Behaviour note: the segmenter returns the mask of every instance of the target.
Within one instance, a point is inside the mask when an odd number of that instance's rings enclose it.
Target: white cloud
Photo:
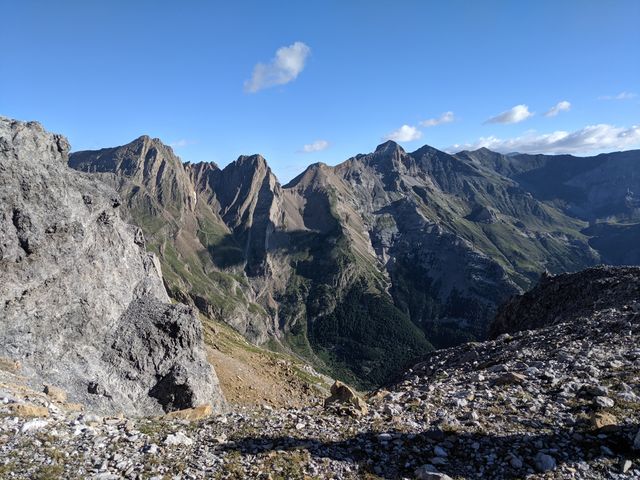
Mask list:
[[[456,152],[462,150],[473,150],[483,147],[503,153],[517,152],[526,153],[550,153],[557,154],[568,153],[581,154],[590,152],[620,150],[629,148],[640,144],[640,125],[635,125],[628,128],[617,127],[605,124],[587,126],[572,132],[560,131],[544,134],[528,133],[523,136],[510,139],[501,139],[494,136],[483,137],[473,143],[453,145],[447,151]]]
[[[560,112],[565,111],[569,111],[571,107],[571,103],[565,100],[559,102],[550,109],[544,114],[547,117],[553,117],[557,116]]]
[[[448,111],[442,114],[438,117],[425,120],[420,122],[420,126],[425,127],[431,127],[436,126],[442,124],[453,122],[455,119],[454,112]]]
[[[532,116],[534,114],[528,110],[528,106],[524,104],[520,104],[515,106],[509,110],[508,110],[488,119],[483,123],[487,124],[491,123],[508,124],[518,123],[523,121]]]
[[[245,81],[244,86],[245,92],[254,93],[262,89],[285,84],[295,80],[305,67],[305,62],[311,51],[307,45],[301,42],[296,42],[289,46],[282,47],[277,50],[274,58],[268,64],[260,63],[256,64],[253,70],[252,76],[250,80]]]
[[[637,94],[632,92],[623,91],[616,95],[607,95],[599,97],[597,98],[600,100],[629,100],[634,98],[637,97]]]
[[[382,140],[392,140],[398,142],[409,142],[417,140],[422,137],[422,133],[417,126],[413,126],[405,124],[398,129],[386,135]],[[455,119],[453,112],[448,111],[435,118],[428,119],[420,122],[419,126],[428,128],[442,124],[453,122]]]
[[[422,137],[422,132],[417,129],[416,127],[407,125],[402,125],[400,128],[390,133],[384,137],[384,140],[392,140],[398,142],[409,142],[417,140]]]
[[[303,154],[304,153],[310,153],[315,152],[322,151],[328,148],[329,146],[329,142],[321,139],[322,140],[317,140],[309,144],[305,144],[302,149]]]

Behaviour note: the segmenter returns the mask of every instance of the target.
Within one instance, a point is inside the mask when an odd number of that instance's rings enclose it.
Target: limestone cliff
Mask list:
[[[207,403],[220,407],[223,401],[213,369],[207,362],[202,343],[202,327],[190,308],[183,305],[171,305],[163,285],[159,263],[154,255],[146,252],[141,229],[124,223],[119,214],[121,201],[115,191],[94,177],[69,169],[67,165],[69,145],[64,137],[46,132],[39,124],[19,122],[0,117],[0,355],[20,362],[26,375],[38,382],[52,383],[68,391],[70,400],[87,404],[93,410],[106,413],[150,414]]]

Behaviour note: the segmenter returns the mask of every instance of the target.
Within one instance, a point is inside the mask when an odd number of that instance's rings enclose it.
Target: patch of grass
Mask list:
[[[20,469],[19,464],[15,460],[11,460],[4,464],[0,464],[0,478],[8,478]]]
[[[53,465],[41,466],[36,471],[31,478],[35,480],[59,480],[66,477],[64,475],[65,471],[63,466],[58,464]]]

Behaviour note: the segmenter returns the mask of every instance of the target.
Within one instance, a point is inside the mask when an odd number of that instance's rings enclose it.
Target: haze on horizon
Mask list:
[[[0,115],[42,122],[47,129],[67,135],[74,150],[94,149],[124,144],[145,133],[169,143],[185,162],[214,161],[223,167],[242,154],[261,153],[283,183],[314,162],[335,164],[391,138],[410,152],[425,144],[448,151],[486,147],[500,152],[592,154],[640,147],[640,58],[635,50],[640,42],[640,3],[633,1],[606,2],[545,1],[527,5],[507,1],[470,2],[327,2],[314,4],[249,2],[176,4],[167,2],[48,2],[28,1],[6,4],[5,35],[12,41],[0,69]]]

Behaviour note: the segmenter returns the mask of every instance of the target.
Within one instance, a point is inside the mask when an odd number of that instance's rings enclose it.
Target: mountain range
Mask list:
[[[426,145],[411,153],[392,141],[379,145],[373,153],[357,155],[335,166],[316,163],[282,186],[261,155],[242,156],[222,169],[213,163],[183,163],[173,150],[158,139],[143,136],[124,146],[70,153],[68,165],[117,189],[129,220],[143,230],[148,248],[159,256],[166,288],[173,299],[196,306],[206,316],[229,324],[254,343],[295,354],[326,373],[364,387],[383,384],[410,362],[431,350],[485,337],[496,310],[505,300],[530,288],[543,272],[558,273],[575,271],[601,263],[640,264],[640,151],[619,152],[589,157],[501,154],[485,149],[449,154]]]

